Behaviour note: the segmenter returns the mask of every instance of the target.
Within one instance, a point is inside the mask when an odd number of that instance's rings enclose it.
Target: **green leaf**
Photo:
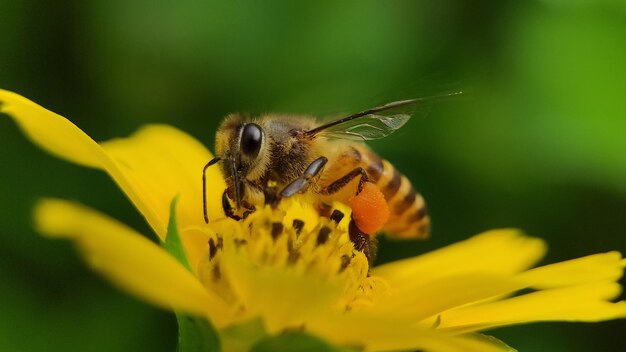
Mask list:
[[[256,352],[288,352],[305,351],[328,352],[340,352],[351,351],[345,349],[337,348],[318,338],[299,331],[289,331],[277,336],[268,337],[260,341],[252,347],[251,351]]]
[[[221,331],[221,345],[224,351],[235,352],[239,352],[250,351],[255,344],[262,339],[266,338],[267,336],[263,323],[260,319],[256,319],[228,327]]]
[[[189,263],[186,256],[178,231],[176,217],[176,212],[178,199],[177,195],[172,201],[170,207],[170,216],[168,225],[168,229],[165,241],[162,244],[163,248],[169,253],[173,256],[183,265],[190,271],[192,271]]]
[[[206,318],[196,317],[176,313],[179,330],[178,343],[178,352],[216,352],[221,350],[219,336],[217,332]],[[162,246],[165,250],[179,261],[187,270],[192,271],[186,256],[178,231],[176,217],[176,213],[178,197],[175,197],[171,202],[167,236]]]
[[[193,317],[177,313],[176,316],[179,328],[178,345],[178,352],[214,352],[221,351],[220,341],[218,334],[208,321],[205,318]]]

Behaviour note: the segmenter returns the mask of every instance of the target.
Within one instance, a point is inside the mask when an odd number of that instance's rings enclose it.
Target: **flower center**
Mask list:
[[[321,217],[308,206],[293,201],[279,209],[263,208],[252,213],[244,220],[223,219],[209,224],[211,235],[206,253],[200,263],[198,274],[206,287],[216,292],[229,302],[235,304],[242,303],[233,286],[232,278],[228,277],[229,260],[244,260],[252,270],[272,269],[293,274],[299,279],[321,280],[339,285],[342,291],[335,301],[335,308],[342,310],[355,310],[372,304],[388,290],[386,284],[382,279],[369,276],[368,260],[363,253],[355,249],[348,235],[349,208],[336,209],[330,218]],[[277,294],[282,294],[280,287],[276,287]]]

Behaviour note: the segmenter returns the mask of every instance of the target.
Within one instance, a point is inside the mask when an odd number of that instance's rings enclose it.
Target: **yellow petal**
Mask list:
[[[425,284],[420,281],[413,281],[403,284],[400,288],[396,288],[390,296],[375,307],[376,311],[400,312],[405,316],[413,317],[417,320],[422,320],[430,316],[432,318],[422,322],[422,326],[429,326],[438,314],[446,310],[468,304],[482,304],[489,300],[501,299],[519,290],[527,288],[544,289],[585,284],[595,282],[614,282],[622,276],[623,266],[621,255],[617,251],[603,254],[594,255],[532,269],[516,275],[507,275],[487,274],[483,272],[459,274],[432,280]]]
[[[420,256],[394,262],[377,267],[372,270],[372,275],[380,276],[387,280],[392,288],[400,288],[404,285],[413,285],[417,282],[425,283],[434,279],[455,274],[477,272],[499,274],[513,274],[524,270],[532,266],[545,254],[546,246],[542,240],[526,236],[517,230],[509,229],[502,229],[489,231],[466,240]]]
[[[415,285],[407,284],[400,290],[395,290],[384,300],[378,303],[372,310],[384,312],[395,312],[407,317],[412,317],[414,322],[430,317],[448,309],[514,292],[524,287],[521,283],[503,275],[480,273],[466,273],[441,278],[430,281],[425,285],[421,284]]]
[[[457,331],[475,331],[498,326],[540,321],[578,321],[593,322],[626,317],[626,302],[613,303],[608,301],[618,296],[622,288],[615,282],[597,282],[589,284],[559,288],[535,292],[524,295],[486,304],[462,307],[445,312],[441,316],[440,328],[447,328]]]
[[[83,165],[105,170],[127,195],[162,240],[165,237],[169,215],[169,205],[174,196],[180,195],[178,210],[180,228],[184,230],[189,226],[202,223],[201,175],[203,166],[211,157],[210,153],[193,138],[174,128],[166,126],[151,126],[144,128],[128,139],[121,139],[104,143],[102,148],[87,135],[65,118],[50,111],[14,93],[0,89],[0,111],[9,115],[15,120],[30,139],[44,149],[59,157]],[[219,170],[215,166],[207,174],[210,193],[209,202],[212,206],[209,213],[214,217],[221,214],[219,197],[224,186]],[[183,241],[187,246],[191,246],[190,239],[183,237]]]
[[[107,158],[93,140],[72,123],[61,116],[54,113],[15,93],[0,89],[0,112],[5,113],[13,117],[28,137],[42,148],[59,157],[83,165],[96,168],[102,167]]]
[[[411,321],[386,314],[379,315],[362,312],[327,315],[322,319],[309,321],[305,327],[306,330],[331,342],[339,345],[361,347],[368,351],[425,350],[426,351],[465,352],[508,351],[512,350],[497,340],[478,335],[454,336],[430,329],[425,329],[412,326]]]
[[[129,179],[134,180],[142,195],[153,207],[156,213],[161,214],[167,220],[169,216],[169,204],[174,197],[180,195],[177,220],[180,228],[184,230],[189,226],[200,225],[204,224],[202,208],[202,171],[204,166],[212,157],[208,150],[198,141],[181,131],[170,126],[162,125],[150,125],[142,128],[128,138],[120,138],[105,142],[101,144],[106,153],[119,164],[121,169]],[[218,165],[207,170],[207,184],[210,195],[208,202],[210,215],[214,218],[223,216],[221,205],[221,192],[225,187]],[[164,237],[167,228],[158,228],[158,233]]]
[[[624,266],[622,262],[622,255],[618,252],[610,252],[601,254],[592,255],[576,259],[544,266],[529,270],[517,276],[521,281],[528,283],[532,288],[543,289],[582,284],[595,281],[617,281],[623,274]]]
[[[76,242],[88,264],[121,288],[143,299],[161,307],[199,315],[208,315],[218,324],[228,317],[224,303],[205,289],[197,279],[171,256],[154,243],[127,227],[93,210],[78,204],[61,200],[47,199],[42,201],[35,207],[35,219],[39,231],[49,237],[70,239]]]
[[[181,236],[191,267],[195,269],[206,244],[206,238],[199,229],[204,225],[202,205],[202,171],[204,166],[212,156],[203,145],[188,135],[172,127],[163,125],[150,125],[144,127],[128,138],[116,139],[102,143],[102,148],[117,164],[124,174],[136,188],[142,199],[159,218],[161,223],[166,224],[169,217],[169,204],[174,197],[179,195],[177,218]],[[207,170],[207,188],[209,192],[207,197],[208,211],[211,220],[224,216],[221,206],[221,195],[225,185],[217,165]],[[166,237],[166,228],[161,225],[153,227],[162,240]]]
[[[168,217],[163,214],[157,214],[151,205],[145,201],[139,191],[140,187],[127,178],[116,163],[105,153],[99,145],[77,127],[65,118],[50,111],[17,94],[0,89],[0,111],[9,115],[14,119],[29,138],[43,149],[61,158],[86,166],[105,169],[115,181],[125,192],[155,230],[163,232],[166,227]]]

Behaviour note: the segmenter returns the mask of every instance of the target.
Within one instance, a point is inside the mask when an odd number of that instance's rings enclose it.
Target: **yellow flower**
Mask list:
[[[201,195],[201,169],[211,156],[205,147],[184,133],[169,126],[155,125],[145,127],[130,137],[98,144],[67,120],[14,93],[0,90],[0,110],[13,118],[34,143],[57,156],[82,165],[106,171],[128,196],[163,242],[167,234],[172,199],[179,199],[175,217],[187,261],[181,263],[159,246],[133,230],[96,211],[72,202],[52,199],[42,200],[36,207],[35,218],[38,229],[46,236],[74,240],[88,264],[121,288],[159,307],[208,318],[219,332],[225,350],[249,347],[253,341],[241,342],[236,327],[258,321],[267,335],[275,335],[288,330],[303,331],[337,345],[372,350],[483,351],[509,350],[505,344],[479,333],[494,327],[538,321],[597,321],[626,317],[626,302],[610,302],[622,292],[617,282],[626,263],[616,251],[530,269],[546,252],[544,241],[507,229],[490,231],[428,254],[371,268],[362,253],[354,250],[347,234],[348,207],[334,204],[347,216],[337,224],[320,216],[309,206],[296,200],[283,203],[280,210],[261,209],[239,222],[224,217],[219,196],[225,185],[217,168],[208,171],[210,224],[203,222]]]

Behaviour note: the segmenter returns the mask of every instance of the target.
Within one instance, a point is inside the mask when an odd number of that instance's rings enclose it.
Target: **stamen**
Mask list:
[[[241,239],[237,238],[233,240],[233,242],[237,248],[239,248],[247,244],[247,240],[245,239]]]
[[[340,211],[336,209],[335,209],[329,218],[333,221],[338,224],[344,217],[345,215]]]
[[[320,245],[321,245],[327,242],[332,231],[332,229],[326,226],[324,226],[320,228],[317,239],[317,244]]]
[[[288,263],[291,264],[295,264],[298,260],[300,257],[300,253],[296,251],[290,251],[288,257]]]
[[[283,232],[283,224],[280,222],[273,222],[272,225],[271,235],[274,240]]]
[[[282,267],[295,274],[315,277],[319,279],[337,280],[345,285],[345,291],[338,302],[343,309],[360,309],[370,305],[381,295],[379,285],[368,277],[369,267],[367,254],[358,251],[370,243],[367,235],[360,236],[357,244],[349,238],[355,233],[337,226],[346,216],[339,210],[332,211],[330,218],[320,216],[318,221],[311,223],[313,230],[308,231],[302,218],[285,221],[286,215],[285,211],[267,206],[256,211],[243,221],[234,221],[230,219],[222,222],[217,221],[210,224],[216,234],[209,239],[204,263],[200,265],[199,274],[204,277],[204,283],[228,299],[233,299],[230,285],[231,279],[227,270],[221,270],[222,250],[227,254],[247,257],[246,262],[251,264],[250,270],[267,266],[277,269]]]
[[[294,219],[292,225],[297,235],[301,235],[300,234],[302,231],[305,224],[304,221],[298,219]]]
[[[349,265],[351,261],[351,257],[345,254],[341,256],[341,264],[340,266],[339,273],[343,272],[348,266]]]
[[[213,259],[217,253],[218,248],[213,238],[210,238],[208,242],[209,246],[209,259]]]
[[[213,278],[216,282],[217,281],[221,278],[221,271],[218,265],[216,265],[213,267],[212,274]]]

